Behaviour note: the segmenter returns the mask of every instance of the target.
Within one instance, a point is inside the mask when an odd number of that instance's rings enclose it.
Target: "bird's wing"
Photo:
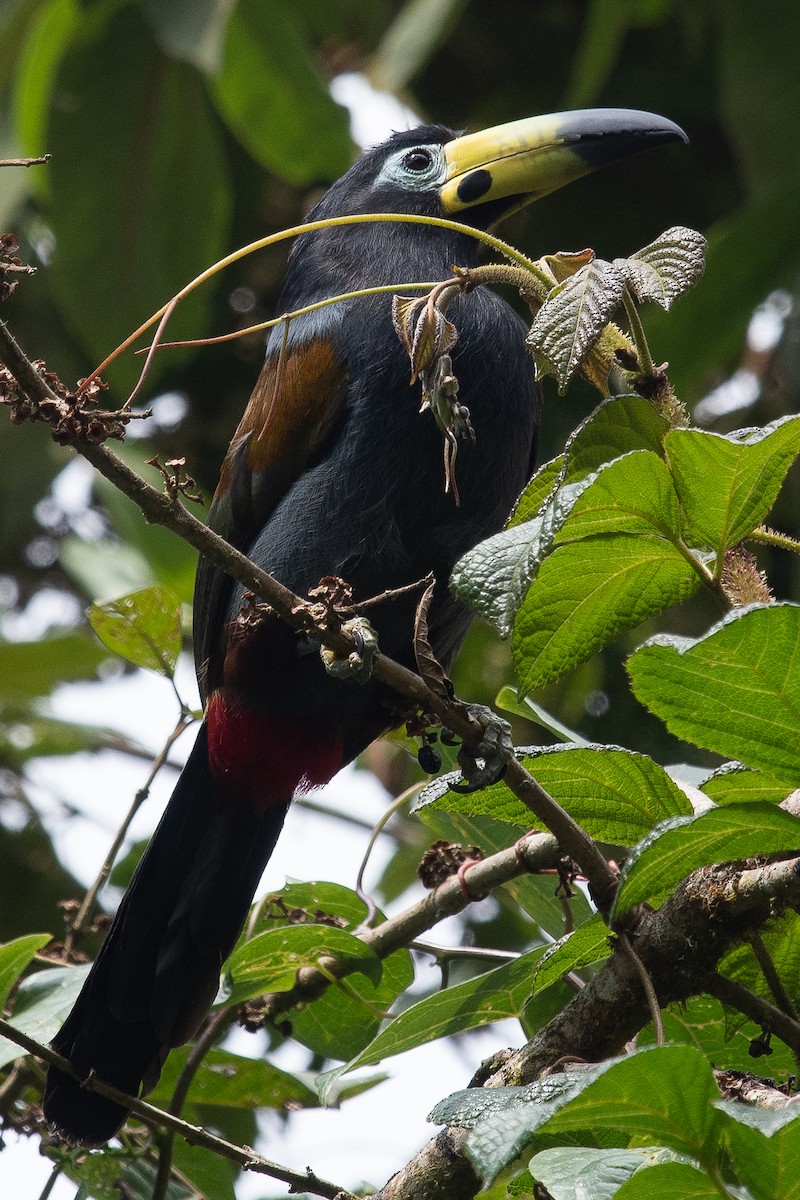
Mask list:
[[[348,365],[339,352],[332,337],[319,337],[278,347],[266,360],[226,456],[209,515],[209,526],[245,553],[287,491],[325,446],[335,429],[345,408],[348,384]],[[201,680],[208,672],[213,685],[216,653],[222,644],[222,619],[232,580],[201,557],[194,595],[195,661]]]

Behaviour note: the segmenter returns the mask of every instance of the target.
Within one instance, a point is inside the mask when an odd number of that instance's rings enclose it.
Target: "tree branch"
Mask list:
[[[474,863],[465,877],[466,891],[459,876],[454,875],[403,912],[374,928],[360,927],[353,932],[382,959],[408,945],[438,922],[465,909],[473,898],[482,898],[499,886],[526,873],[534,873],[556,866],[559,856],[559,848],[555,839],[548,834],[529,833],[514,846]],[[318,997],[330,986],[331,980],[343,979],[355,969],[352,964],[329,956],[323,956],[319,959],[322,970],[307,966],[298,971],[294,986],[286,991],[270,993],[263,997],[259,1006],[264,1017],[270,1019]]]
[[[237,1164],[241,1169],[267,1175],[290,1185],[293,1191],[308,1192],[329,1200],[356,1200],[352,1195],[330,1182],[319,1178],[309,1169],[305,1172],[296,1172],[255,1153],[252,1148],[231,1143],[200,1126],[193,1125],[151,1104],[129,1095],[91,1075],[82,1081],[73,1069],[69,1060],[29,1036],[0,1017],[0,1034],[29,1053],[77,1079],[87,1090],[96,1092],[130,1109],[149,1126],[158,1129],[166,1129],[178,1134],[189,1144],[201,1146]]]
[[[800,900],[800,859],[792,859],[749,870],[737,863],[705,868],[690,875],[656,912],[640,911],[637,929],[628,931],[637,956],[649,976],[661,1006],[704,992],[719,995],[724,984],[726,999],[761,1025],[768,1014],[770,1029],[797,1054],[800,1049],[800,1026],[775,1007],[717,975],[714,966],[731,945],[746,937],[783,907],[794,907]],[[637,966],[619,947],[587,985],[522,1048],[510,1056],[482,1084],[488,1087],[520,1086],[532,1082],[565,1056],[597,1062],[622,1052],[626,1043],[649,1022],[650,1009]],[[450,1128],[442,1130],[409,1164],[396,1174],[371,1200],[419,1200],[420,1196],[434,1194],[438,1200],[470,1200],[482,1187],[463,1151],[465,1130]]]
[[[56,393],[24,353],[4,322],[0,322],[0,357],[24,393],[32,410],[24,414],[29,419],[39,419],[58,426],[59,439],[85,457],[100,473],[138,505],[148,522],[164,525],[197,549],[203,556],[269,605],[273,611],[299,634],[307,632],[313,606],[264,571],[202,523],[183,506],[177,494],[164,494],[148,484],[106,447],[69,433],[78,404]],[[518,762],[510,761],[505,780],[513,792],[558,839],[563,851],[576,861],[588,879],[598,907],[605,913],[610,906],[617,878],[593,841]],[[373,671],[374,676],[426,712],[431,712],[468,745],[476,745],[484,732],[460,701],[448,700],[430,690],[420,676],[378,652]],[[340,630],[327,626],[313,630],[322,643],[345,658],[356,648],[353,640]]]

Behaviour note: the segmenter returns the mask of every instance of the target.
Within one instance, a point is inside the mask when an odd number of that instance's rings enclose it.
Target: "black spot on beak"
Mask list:
[[[460,182],[457,189],[457,196],[462,203],[469,204],[474,203],[482,197],[490,190],[492,183],[491,173],[486,168],[479,168],[466,175]]]

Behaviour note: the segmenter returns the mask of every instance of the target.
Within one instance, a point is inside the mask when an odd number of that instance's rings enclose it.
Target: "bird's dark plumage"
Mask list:
[[[447,590],[448,575],[460,555],[499,528],[531,471],[538,424],[538,394],[525,344],[526,326],[503,299],[481,288],[448,308],[460,336],[451,354],[461,401],[469,410],[476,442],[460,446],[456,467],[460,506],[444,489],[442,438],[430,413],[419,415],[419,388],[410,388],[408,358],[392,327],[390,295],[363,297],[315,311],[273,330],[260,378],[228,452],[210,516],[211,525],[294,591],[304,594],[324,576],[341,576],[353,587],[356,602],[435,574],[437,585],[428,620],[432,649],[448,667],[466,635],[470,614]],[[197,742],[74,1009],[52,1043],[81,1076],[95,1075],[132,1094],[152,1089],[169,1049],[192,1037],[213,999],[222,962],[231,951],[295,790],[324,782],[397,720],[391,697],[375,679],[361,686],[326,676],[319,658],[276,618],[242,622],[243,588],[201,560],[195,595],[195,654],[206,708]],[[482,145],[439,126],[425,126],[395,136],[365,155],[322,198],[309,220],[359,213],[397,212],[440,217],[445,210],[478,227],[487,223],[527,192],[514,176],[505,182],[509,155],[485,166]],[[304,234],[292,251],[278,311],[290,311],[335,294],[370,286],[447,278],[453,265],[476,262],[476,242],[467,235],[426,226],[369,223]],[[85,1144],[101,1144],[117,1131],[127,1111],[51,1068],[44,1114],[65,1136]],[[370,613],[383,653],[413,667],[412,634],[416,595],[377,605]],[[570,159],[567,180],[587,169]]]

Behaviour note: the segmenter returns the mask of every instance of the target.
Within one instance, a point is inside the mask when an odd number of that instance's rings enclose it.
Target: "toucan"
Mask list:
[[[451,365],[473,434],[457,452],[457,498],[443,479],[442,435],[431,412],[420,412],[419,384],[409,387],[409,359],[393,325],[391,295],[369,295],[317,309],[273,329],[254,390],[225,457],[208,523],[300,596],[328,577],[339,577],[351,587],[354,604],[401,588],[400,594],[369,609],[381,652],[413,668],[413,627],[419,595],[406,587],[433,573],[436,583],[428,615],[429,644],[446,669],[464,641],[471,615],[447,589],[451,568],[464,553],[500,528],[533,470],[541,402],[521,316],[494,292],[482,286],[452,302],[446,313],[458,332]],[[118,1131],[129,1110],[80,1084],[91,1074],[136,1097],[153,1089],[169,1050],[192,1038],[216,997],[221,966],[233,948],[295,792],[324,783],[401,719],[402,704],[375,678],[359,684],[327,673],[315,648],[268,611],[255,617],[242,586],[201,558],[194,597],[194,645],[205,719],[151,842],[140,861],[82,991],[51,1045],[70,1061],[76,1077],[54,1067],[48,1072],[44,1117],[64,1139],[89,1146],[103,1144]],[[396,213],[450,218],[482,230],[527,203],[595,169],[657,144],[686,138],[678,126],[660,116],[631,110],[597,109],[528,118],[462,136],[440,125],[420,125],[368,150],[308,213],[310,222],[350,214]],[[477,262],[478,242],[468,234],[423,224],[363,223],[304,233],[293,246],[277,311],[291,312],[329,297],[379,285],[442,280]]]

